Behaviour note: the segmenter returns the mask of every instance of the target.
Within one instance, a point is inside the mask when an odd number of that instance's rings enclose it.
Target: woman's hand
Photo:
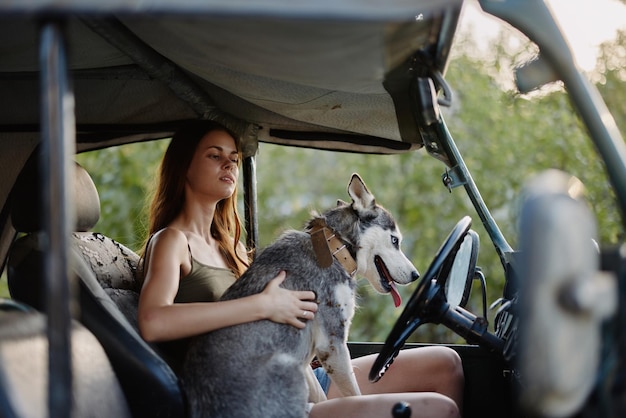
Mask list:
[[[277,276],[268,283],[261,294],[265,297],[267,304],[267,319],[274,322],[288,324],[300,329],[304,328],[306,324],[301,320],[309,320],[313,319],[318,307],[314,301],[316,296],[314,292],[310,291],[293,291],[279,287],[286,278],[286,273],[282,270]]]

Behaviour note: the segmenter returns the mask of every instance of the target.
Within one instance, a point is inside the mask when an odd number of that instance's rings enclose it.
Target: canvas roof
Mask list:
[[[386,84],[392,82],[409,90],[414,74],[434,70],[444,73],[462,2],[458,0],[382,1],[317,1],[313,2],[184,0],[166,1],[17,0],[0,3],[0,115],[0,139],[37,135],[39,120],[39,18],[62,16],[66,24],[68,60],[73,84],[79,149],[91,149],[113,144],[169,136],[180,121],[202,117],[218,119],[235,128],[250,144],[253,153],[256,140],[292,145],[358,152],[401,152],[421,147],[421,138],[406,97],[395,97]],[[423,60],[408,71],[408,64],[419,51]]]

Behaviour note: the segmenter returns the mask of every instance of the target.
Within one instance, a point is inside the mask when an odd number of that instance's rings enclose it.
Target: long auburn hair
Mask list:
[[[204,120],[191,122],[175,133],[165,153],[160,166],[157,186],[150,207],[148,237],[168,226],[181,211],[185,200],[185,189],[186,175],[199,142],[207,133],[218,130],[224,131],[233,137],[240,154],[239,143],[235,134],[220,124],[213,121]],[[218,202],[211,227],[211,234],[217,240],[220,251],[224,258],[228,267],[239,277],[248,268],[248,260],[244,260],[236,250],[241,236],[241,222],[237,208],[237,185],[231,196]],[[147,250],[148,241],[143,253]]]

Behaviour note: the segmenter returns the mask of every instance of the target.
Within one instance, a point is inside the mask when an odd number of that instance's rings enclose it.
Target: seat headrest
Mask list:
[[[20,232],[34,232],[42,230],[43,209],[39,170],[37,162],[37,155],[29,159],[19,176],[14,186],[11,196],[11,217],[14,228]],[[87,171],[77,163],[75,163],[74,189],[75,193],[74,201],[76,221],[75,231],[87,231],[93,228],[99,220],[100,212],[100,202],[96,186]]]

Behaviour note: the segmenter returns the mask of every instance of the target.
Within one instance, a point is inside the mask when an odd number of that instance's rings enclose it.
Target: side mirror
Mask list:
[[[448,275],[440,278],[440,280],[445,292],[446,299],[451,308],[458,306],[463,307],[467,304],[471,291],[473,279],[474,279],[479,248],[479,236],[475,231],[469,230],[463,240],[456,254],[451,268]]]
[[[520,214],[521,282],[520,286],[517,357],[516,366],[524,380],[520,397],[521,404],[531,415],[540,414],[546,416],[571,416],[585,403],[596,382],[593,377],[602,370],[601,359],[603,355],[603,322],[612,316],[617,308],[618,285],[615,276],[599,270],[599,253],[594,240],[597,234],[595,219],[582,194],[584,188],[580,180],[561,171],[550,170],[541,174],[528,184]]]

